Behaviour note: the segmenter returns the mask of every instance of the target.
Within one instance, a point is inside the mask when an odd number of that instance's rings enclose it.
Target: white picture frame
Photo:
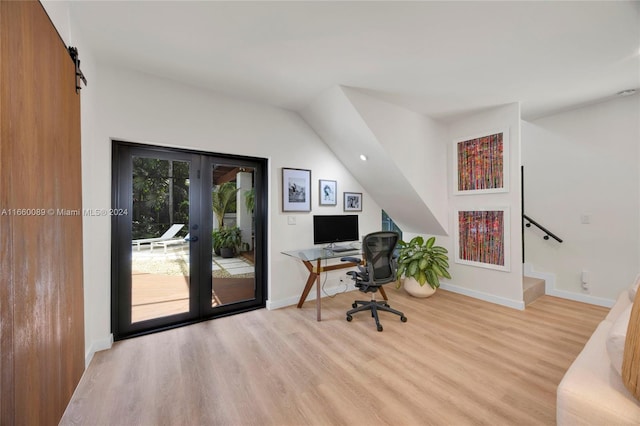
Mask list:
[[[282,168],[282,208],[283,212],[311,212],[311,170],[288,168]]]
[[[337,181],[333,180],[319,179],[319,206],[337,206]]]
[[[456,224],[455,228],[454,259],[455,263],[509,272],[510,268],[510,207],[489,207],[485,208],[462,209],[456,210],[454,219]]]
[[[362,212],[362,193],[350,192],[343,192],[343,210],[353,212]]]
[[[453,195],[469,195],[508,192],[510,181],[510,166],[509,133],[508,129],[499,129],[454,140],[452,147]]]

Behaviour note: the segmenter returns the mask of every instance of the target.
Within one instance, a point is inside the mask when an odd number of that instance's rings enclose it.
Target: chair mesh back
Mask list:
[[[363,242],[364,255],[368,265],[372,265],[374,273],[373,281],[380,283],[394,281],[396,272],[393,267],[392,260],[393,253],[399,238],[398,234],[394,232],[378,232],[366,235]]]

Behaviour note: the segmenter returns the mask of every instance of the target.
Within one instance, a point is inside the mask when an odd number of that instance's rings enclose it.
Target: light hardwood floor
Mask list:
[[[116,343],[111,350],[96,353],[60,423],[64,425],[296,425],[555,425],[556,388],[562,377],[608,309],[545,296],[522,312],[441,290],[429,299],[416,299],[387,286],[391,307],[404,311],[409,321],[402,324],[394,314],[381,313],[384,332],[377,332],[371,315],[358,313],[350,324],[344,317],[353,300],[363,295],[353,292],[323,299],[323,322],[315,322],[315,301],[306,302],[302,309],[259,310]]]

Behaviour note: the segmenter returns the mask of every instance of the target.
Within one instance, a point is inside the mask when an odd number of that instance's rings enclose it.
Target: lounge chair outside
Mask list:
[[[174,224],[161,236],[159,237],[142,239],[132,240],[132,244],[137,245],[137,249],[139,252],[141,244],[145,244],[149,243],[150,244],[156,242],[169,240],[173,239],[178,232],[186,225],[183,224]]]
[[[180,244],[184,244],[188,242],[189,241],[190,233],[185,236],[186,237],[167,240],[151,242],[150,252],[152,252],[154,247],[164,247],[164,252],[166,255],[167,251],[167,247],[170,246]]]

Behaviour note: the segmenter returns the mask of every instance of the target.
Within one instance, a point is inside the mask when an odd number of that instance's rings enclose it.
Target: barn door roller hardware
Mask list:
[[[68,49],[70,55],[75,65],[76,87],[76,93],[80,93],[79,92],[81,88],[80,81],[81,79],[85,86],[87,85],[87,81],[85,77],[80,68],[80,61],[78,57],[78,48],[69,46]]]

